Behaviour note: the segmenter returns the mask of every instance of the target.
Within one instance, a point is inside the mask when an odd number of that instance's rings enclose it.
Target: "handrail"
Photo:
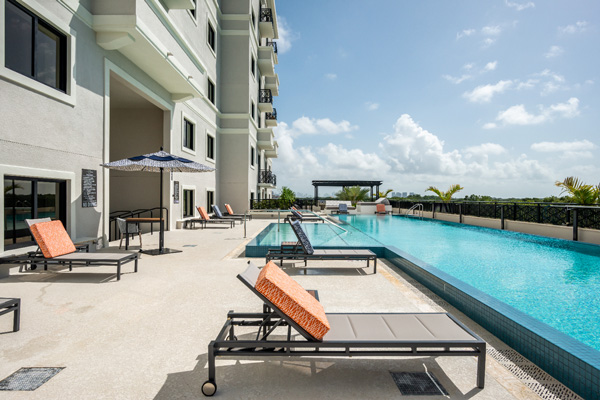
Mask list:
[[[136,209],[131,211],[127,210],[122,210],[114,211],[109,213],[109,240],[116,240],[118,237],[116,218],[125,218],[134,217],[139,218],[143,214],[150,213],[150,218],[154,218],[154,211],[160,210],[160,206],[148,209]],[[166,222],[165,226],[169,226],[169,212],[168,208],[164,207],[161,209],[166,212]],[[110,232],[114,232],[114,236],[111,237]],[[153,233],[153,227],[151,224],[151,233]],[[111,228],[111,223],[113,225]]]
[[[414,215],[416,210],[419,217],[419,218],[423,218],[423,211],[424,207],[422,203],[420,203],[413,205],[411,208],[406,211],[405,216],[407,216],[412,212],[413,214],[411,215]]]

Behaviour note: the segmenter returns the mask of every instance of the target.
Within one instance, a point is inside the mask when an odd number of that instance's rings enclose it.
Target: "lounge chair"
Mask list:
[[[385,204],[384,204],[378,203],[380,204],[376,204],[376,209],[375,214],[382,215],[384,215],[388,213],[385,208]]]
[[[286,222],[297,220],[301,222],[320,222],[324,223],[325,219],[321,217],[314,215],[306,215],[295,209],[291,209],[291,215],[285,216],[287,217],[283,220]]]
[[[217,389],[215,359],[222,356],[244,359],[275,357],[335,357],[380,356],[384,357],[453,356],[477,357],[477,387],[484,388],[485,375],[486,343],[449,313],[326,313],[320,303],[272,262],[260,270],[250,263],[246,271],[237,277],[264,302],[263,313],[228,313],[226,322],[215,339],[208,345],[208,379],[202,386],[202,393],[206,396],[213,396]],[[239,327],[250,327],[253,331],[249,338],[240,339],[235,335],[240,335]],[[270,385],[277,384],[277,380],[270,380]],[[287,328],[286,330],[277,332],[277,328]]]
[[[307,260],[367,260],[366,268],[369,268],[371,259],[373,261],[374,269],[374,274],[376,274],[377,268],[377,255],[370,250],[366,249],[348,249],[344,248],[334,249],[314,249],[308,237],[302,228],[299,221],[289,221],[290,225],[299,241],[290,246],[290,242],[284,242],[280,249],[269,249],[266,256],[266,262],[279,259],[282,266],[284,260],[304,260],[305,267],[307,267]]]
[[[337,213],[340,214],[348,214],[348,207],[346,203],[341,203],[338,205],[338,209]]]
[[[134,271],[137,272],[138,262],[138,253],[114,253],[100,252],[94,253],[80,252],[76,252],[76,248],[60,221],[56,221],[42,222],[33,224],[30,229],[39,247],[40,251],[0,259],[0,264],[7,263],[26,265],[44,264],[44,269],[48,270],[48,264],[68,265],[70,272],[73,266],[89,266],[112,265],[117,266],[117,280],[120,280],[121,270],[121,266],[132,261],[135,263]]]
[[[213,204],[212,207],[214,215],[216,219],[221,219],[237,221],[243,222],[244,218],[243,216],[229,216],[223,215],[219,208],[216,204]]]
[[[235,220],[229,219],[211,219],[206,210],[203,206],[198,206],[197,210],[201,218],[191,219],[186,221],[186,223],[192,223],[195,227],[195,223],[200,223],[203,229],[208,224],[219,224],[223,225],[223,224],[227,225],[228,224],[231,229],[235,226]]]
[[[229,204],[225,203],[225,206],[227,214],[225,214],[225,216],[229,216],[244,217],[248,220],[252,220],[252,215],[250,214],[235,214],[232,208]]]

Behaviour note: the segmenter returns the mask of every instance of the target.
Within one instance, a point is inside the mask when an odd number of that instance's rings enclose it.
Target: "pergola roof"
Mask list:
[[[378,186],[382,185],[382,180],[375,181],[357,180],[313,180],[312,185],[316,187],[320,186],[331,187],[339,187],[354,186],[369,187]]]

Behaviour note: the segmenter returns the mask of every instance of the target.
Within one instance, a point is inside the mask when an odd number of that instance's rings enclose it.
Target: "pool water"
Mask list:
[[[427,263],[596,349],[600,351],[600,246],[499,230],[397,216],[341,215],[340,219],[368,235],[376,242],[395,247]],[[303,228],[309,228],[308,237],[316,242],[324,229],[310,226],[319,224],[303,224]],[[346,240],[344,232],[336,238],[321,239],[332,243]],[[281,240],[296,240],[292,235]]]

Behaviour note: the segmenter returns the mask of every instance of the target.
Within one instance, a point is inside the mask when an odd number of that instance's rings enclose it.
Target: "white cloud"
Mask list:
[[[481,33],[486,36],[499,36],[502,31],[501,27],[498,25],[494,26],[486,26],[481,29]]]
[[[484,49],[489,47],[494,44],[496,40],[491,38],[487,38],[482,41],[482,46]]]
[[[496,69],[497,65],[497,61],[492,61],[494,62],[488,62],[485,66],[483,70],[486,71],[492,71]]]
[[[488,122],[490,123],[487,123],[483,125],[483,129],[493,129],[497,128],[497,124],[492,122]]]
[[[304,116],[294,121],[292,125],[291,135],[295,137],[304,134],[331,134],[346,133],[358,129],[358,126],[352,125],[349,121],[343,120],[337,123],[328,118],[320,119],[311,118]]]
[[[380,106],[379,103],[373,102],[368,102],[364,104],[367,106],[367,110],[372,111],[377,110],[379,107]]]
[[[598,147],[593,143],[586,139],[582,140],[569,142],[539,142],[531,145],[531,149],[538,152],[547,153],[560,153],[561,158],[573,159],[590,158],[594,157],[592,151]]]
[[[456,36],[457,40],[463,38],[461,37],[469,36],[473,35],[476,31],[475,29],[466,29],[458,33],[457,34]]]
[[[476,87],[476,88],[469,92],[465,92],[463,95],[468,101],[476,103],[486,103],[490,102],[494,95],[498,93],[502,93],[512,86],[513,82],[509,80],[502,80],[493,85],[489,84]]]
[[[467,74],[465,74],[459,77],[455,77],[448,75],[443,75],[442,77],[450,82],[455,84],[459,84],[466,80],[471,79],[472,76]]]
[[[326,79],[330,80],[334,80],[337,79],[337,74],[333,73],[329,73],[325,74]]]
[[[563,54],[564,52],[563,48],[559,47],[561,46],[554,45],[552,46],[551,46],[549,50],[545,55],[546,58],[552,58],[557,57]]]
[[[512,2],[508,0],[505,0],[505,4],[510,8],[514,8],[518,11],[520,11],[524,10],[528,8],[534,8],[535,4],[534,3],[530,1],[525,3],[522,3]]]
[[[532,114],[528,112],[523,104],[517,105],[510,107],[506,110],[499,112],[496,120],[500,122],[504,125],[538,125],[552,120],[556,117],[568,118],[572,118],[579,115],[578,105],[580,101],[576,98],[571,98],[565,103],[559,103],[546,107],[539,106],[540,112],[537,114]]]
[[[564,34],[572,34],[581,33],[587,30],[588,23],[585,21],[579,21],[574,24],[573,24],[558,28],[559,33]]]
[[[325,158],[325,160],[328,170],[347,171],[350,175],[359,173],[364,176],[371,176],[374,174],[383,174],[389,170],[390,166],[376,154],[372,153],[366,153],[360,149],[347,149],[340,145],[330,143],[317,151]]]
[[[286,19],[283,16],[279,15],[277,17],[278,39],[274,39],[277,43],[278,54],[283,54],[287,52],[291,49],[293,40],[298,39],[299,35],[291,29],[287,23]]]
[[[502,146],[498,144],[492,143],[483,143],[483,144],[466,148],[464,151],[469,154],[476,154],[495,155],[499,155],[505,153],[506,149]]]

